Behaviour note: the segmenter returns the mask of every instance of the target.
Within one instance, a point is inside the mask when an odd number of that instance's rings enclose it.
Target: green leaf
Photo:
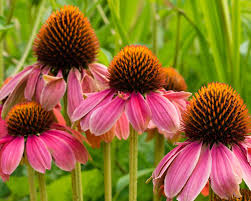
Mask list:
[[[6,23],[6,19],[2,16],[0,16],[0,31],[6,31],[14,27],[14,24],[12,23],[8,24]]]

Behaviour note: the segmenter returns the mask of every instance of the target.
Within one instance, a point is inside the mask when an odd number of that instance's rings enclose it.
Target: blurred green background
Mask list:
[[[98,58],[99,62],[108,65],[113,56],[117,54],[122,47],[128,44],[143,44],[151,49],[155,49],[159,59],[164,67],[173,66],[183,75],[188,85],[189,91],[194,93],[204,84],[214,81],[224,82],[232,85],[242,96],[249,109],[251,108],[251,0],[171,0],[75,0],[0,0],[0,53],[0,65],[4,65],[4,72],[0,72],[0,76],[6,78],[22,67],[36,62],[31,46],[36,33],[41,26],[53,11],[65,5],[77,5],[89,19],[100,41],[101,50]],[[89,201],[104,201],[103,174],[103,156],[102,149],[94,149],[87,147],[93,159],[83,168],[84,200]],[[115,140],[112,144],[113,192],[114,200],[124,201],[128,200],[128,142]],[[150,177],[153,169],[153,142],[145,142],[146,134],[142,134],[139,140],[139,166],[138,201],[152,201],[152,183],[145,184],[146,179]],[[28,187],[25,168],[20,166],[7,183],[0,182],[0,201],[20,201],[29,200],[28,193]],[[47,172],[48,195],[50,201],[66,201],[71,200],[71,185],[70,174],[64,172],[53,166],[52,170]],[[173,148],[166,143],[166,153]],[[209,200],[200,195],[196,200]]]

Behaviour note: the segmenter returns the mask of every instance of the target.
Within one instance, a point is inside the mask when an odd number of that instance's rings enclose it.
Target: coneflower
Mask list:
[[[150,120],[160,128],[172,132],[180,127],[180,120],[178,111],[170,99],[175,96],[175,92],[169,96],[163,88],[164,80],[162,67],[157,58],[149,49],[144,46],[138,45],[130,45],[122,49],[112,61],[108,69],[108,76],[109,88],[97,93],[87,94],[87,98],[77,107],[72,116],[72,122],[80,119],[80,124],[83,130],[90,129],[90,132],[98,136],[103,134],[110,130],[113,126],[122,128],[123,138],[127,138],[128,125],[130,121],[133,128],[130,135],[130,200],[135,200],[137,195],[136,191],[137,169],[137,135],[134,130],[142,134],[148,126]]]
[[[40,98],[36,100],[47,110],[53,109],[67,90],[68,98],[68,106],[67,110],[70,117],[73,111],[83,99],[82,94],[82,87],[80,83],[82,81],[84,87],[89,87],[90,85],[102,88],[103,85],[106,85],[106,78],[107,70],[105,66],[101,64],[95,63],[96,57],[99,50],[99,42],[88,20],[78,8],[73,6],[65,6],[58,11],[52,13],[40,30],[35,40],[33,48],[38,61],[37,63],[26,68],[15,76],[0,90],[0,100],[4,100],[8,95],[10,100],[14,95],[16,97],[22,95],[29,101],[33,100],[38,93]]]
[[[27,163],[28,169],[29,180],[34,180],[34,174],[32,174],[31,169],[32,168],[36,171],[43,174],[39,174],[40,188],[45,192],[45,181],[43,175],[47,169],[50,169],[52,160],[54,160],[56,165],[60,168],[66,171],[70,171],[74,169],[77,161],[81,163],[86,163],[88,158],[88,153],[84,146],[74,137],[68,133],[69,131],[75,134],[75,132],[63,125],[57,123],[56,115],[51,111],[47,111],[39,104],[35,102],[25,102],[13,106],[8,113],[6,119],[0,119],[1,136],[0,141],[0,170],[3,180],[7,179],[19,165],[22,159]],[[36,192],[30,191],[31,196],[35,197]],[[47,200],[41,193],[41,200]]]
[[[243,178],[250,189],[251,187],[251,177],[250,154],[251,138],[248,134],[250,131],[250,117],[247,108],[240,96],[231,87],[226,84],[220,83],[210,83],[207,87],[203,87],[195,95],[190,102],[183,116],[183,128],[188,140],[180,144],[163,158],[153,173],[153,181],[155,190],[158,190],[164,184],[164,193],[168,200],[177,196],[178,201],[190,201],[194,200],[203,188],[209,179],[212,190],[222,199],[229,199],[233,197],[240,197],[239,186]]]

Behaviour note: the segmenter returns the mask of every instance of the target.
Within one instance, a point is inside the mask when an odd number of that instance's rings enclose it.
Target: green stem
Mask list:
[[[105,201],[112,201],[112,181],[111,164],[111,143],[104,143],[103,151],[104,155],[104,179]]]
[[[35,201],[37,200],[36,196],[36,192],[35,177],[35,172],[33,168],[28,164],[27,167],[28,178],[29,184],[30,200],[31,201]]]
[[[157,56],[158,51],[157,42],[157,11],[156,2],[154,2],[152,3],[153,17],[153,23],[152,38],[152,47],[153,53]]]
[[[180,37],[180,30],[181,20],[181,16],[179,12],[177,12],[177,20],[176,33],[176,37],[175,52],[173,64],[173,67],[176,67],[177,66],[177,62],[179,53]]]
[[[3,53],[3,41],[0,41],[0,84],[1,86],[4,80],[4,68]],[[3,16],[3,12],[4,8],[3,9],[4,5],[4,0],[0,0],[0,16]]]
[[[72,172],[72,187],[73,197],[73,201],[83,201],[83,192],[82,185],[81,168],[81,164],[77,162],[75,166],[75,168]]]
[[[131,130],[129,140],[130,145],[129,146],[129,180],[130,178],[129,185],[129,201],[136,201],[137,199],[137,174],[138,156],[138,135],[136,131],[131,127]]]
[[[209,191],[209,201],[214,201],[214,193],[211,187],[211,186],[210,184]]]
[[[37,15],[32,31],[31,36],[29,40],[22,56],[18,64],[17,65],[15,70],[14,73],[15,74],[21,70],[24,63],[31,49],[33,41],[36,35],[39,24],[42,17],[42,14],[45,6],[46,0],[42,0],[42,1],[39,6],[39,9]]]
[[[163,157],[164,155],[164,137],[163,135],[158,133],[157,131],[155,135],[155,139],[154,156],[154,166],[155,168]],[[161,199],[161,198],[158,193],[157,191],[155,194],[154,192],[154,201],[160,201]]]
[[[46,189],[46,183],[45,174],[38,173],[38,179],[40,194],[40,200],[43,201],[48,201],[48,199]]]

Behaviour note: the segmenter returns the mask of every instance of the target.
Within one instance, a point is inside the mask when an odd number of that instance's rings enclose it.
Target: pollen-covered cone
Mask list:
[[[251,173],[250,154],[248,150],[251,148],[249,131],[251,123],[249,114],[245,104],[236,91],[226,84],[220,83],[211,83],[206,87],[202,87],[190,101],[186,111],[183,115],[182,126],[186,136],[188,138],[186,142],[179,143],[179,145],[167,154],[161,161],[153,173],[153,179],[154,189],[157,190],[164,184],[164,193],[168,200],[176,197],[180,201],[194,201],[208,181],[209,177],[212,190],[222,199],[229,199],[234,197],[239,198],[241,195],[239,189],[239,184],[244,180],[250,190],[251,186]]]
[[[69,133],[70,129],[63,125],[62,118],[51,111],[47,111],[41,107],[41,105],[35,102],[25,102],[16,105],[10,109],[5,119],[0,119],[0,170],[3,180],[5,180],[7,175],[11,175],[18,166],[24,155],[27,155],[28,162],[37,172],[45,173],[46,169],[51,169],[51,161],[53,160],[58,167],[66,171],[70,171],[74,169],[76,161],[82,163],[86,163],[88,159],[88,153],[82,143]],[[58,120],[61,124],[57,123]]]
[[[176,106],[173,104],[171,99],[177,97],[178,93],[174,92],[170,94],[168,93],[162,88],[164,83],[163,70],[157,58],[149,49],[144,46],[138,45],[130,45],[122,49],[113,59],[108,69],[109,73],[107,77],[109,84],[108,88],[99,92],[90,94],[76,109],[73,114],[72,120],[75,121],[80,119],[81,127],[84,130],[88,129],[97,136],[102,135],[108,131],[115,125],[115,129],[121,132],[120,138],[127,139],[129,132],[129,122],[138,133],[143,133],[148,126],[150,119],[159,128],[172,132],[178,129],[180,125],[180,118]]]

